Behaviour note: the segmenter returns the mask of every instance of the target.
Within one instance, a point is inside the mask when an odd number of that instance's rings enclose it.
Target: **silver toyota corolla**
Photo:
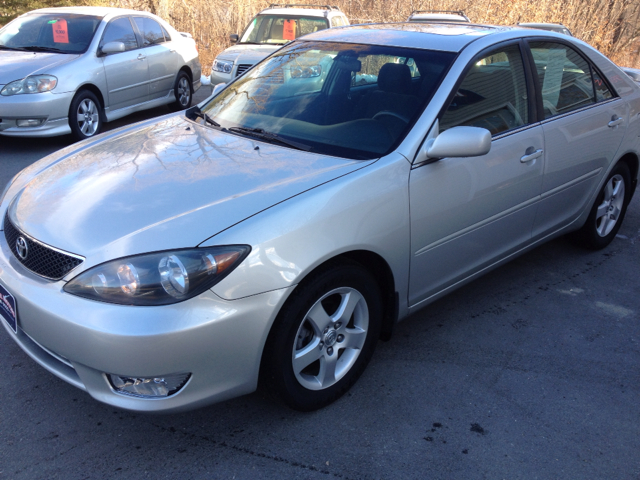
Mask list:
[[[169,104],[177,111],[190,107],[193,92],[200,87],[201,69],[195,43],[189,34],[179,33],[161,19],[148,13],[114,8],[90,7],[36,9],[19,17],[0,30],[0,135],[17,136],[51,136],[72,133],[79,141],[99,133],[103,122],[108,122],[138,111]]]
[[[137,411],[178,411],[252,392],[260,383],[297,410],[324,407],[347,391],[366,367],[379,338],[388,338],[395,323],[450,291],[551,238],[568,233],[587,248],[603,248],[615,238],[638,179],[640,88],[608,59],[583,42],[557,33],[487,26],[409,23],[359,26],[319,32],[289,44],[206,101],[190,110],[107,133],[61,150],[24,170],[9,183],[1,199],[0,282],[2,325],[26,353],[51,372],[109,405]],[[319,66],[327,70],[324,82],[314,81]]]

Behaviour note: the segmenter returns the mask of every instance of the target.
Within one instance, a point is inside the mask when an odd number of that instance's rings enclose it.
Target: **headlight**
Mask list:
[[[312,66],[300,66],[291,68],[291,78],[304,78],[319,77],[322,73],[322,65],[314,65]]]
[[[233,62],[219,61],[221,60],[216,59],[213,63],[212,70],[218,72],[222,72],[228,74],[230,74],[232,70],[233,66]]]
[[[0,92],[1,95],[8,96],[23,94],[41,93],[53,90],[56,86],[58,81],[56,77],[49,75],[33,75],[35,76],[30,76],[23,79],[14,81],[6,85]]]
[[[63,289],[68,293],[93,300],[126,305],[165,305],[179,302],[198,295],[216,284],[232,271],[250,253],[250,246],[234,245],[167,251],[126,257],[104,263],[82,273],[67,283]]]

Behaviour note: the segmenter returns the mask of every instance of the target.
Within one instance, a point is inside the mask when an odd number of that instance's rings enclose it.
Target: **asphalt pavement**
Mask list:
[[[259,392],[188,413],[154,416],[127,412],[103,405],[39,367],[1,329],[0,334],[0,479],[102,479],[106,478],[255,479],[266,478],[339,479],[640,479],[640,196],[637,192],[618,236],[608,248],[596,252],[581,250],[562,238],[543,245],[433,304],[398,325],[391,341],[379,343],[370,366],[348,395],[321,411],[300,414],[283,407]],[[19,169],[72,142],[68,137],[49,139],[0,139],[0,189]],[[121,120],[122,124],[168,113],[165,107]]]

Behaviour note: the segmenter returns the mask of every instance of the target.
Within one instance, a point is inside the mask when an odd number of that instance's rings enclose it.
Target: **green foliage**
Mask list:
[[[0,0],[0,26],[3,26],[18,16],[29,11],[43,8],[67,6],[79,5],[85,3],[71,0]]]

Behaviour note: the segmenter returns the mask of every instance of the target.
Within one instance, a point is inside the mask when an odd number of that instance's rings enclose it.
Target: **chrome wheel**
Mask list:
[[[614,228],[621,214],[625,199],[625,183],[623,178],[619,173],[610,178],[604,188],[604,197],[602,203],[597,207],[595,220],[597,234],[601,237],[607,236]]]
[[[189,80],[186,76],[182,76],[178,81],[176,91],[176,97],[181,107],[186,108],[190,105],[191,97],[191,91],[190,87]]]
[[[89,98],[84,98],[79,104],[77,110],[77,121],[79,130],[84,136],[88,137],[94,135],[98,130],[100,125],[99,118],[99,109],[95,102]]]
[[[325,294],[312,306],[304,317],[298,329],[292,352],[292,364],[295,377],[302,386],[310,390],[321,390],[332,386],[347,374],[358,358],[366,341],[369,325],[369,312],[366,300],[360,292],[350,287],[335,288]]]

